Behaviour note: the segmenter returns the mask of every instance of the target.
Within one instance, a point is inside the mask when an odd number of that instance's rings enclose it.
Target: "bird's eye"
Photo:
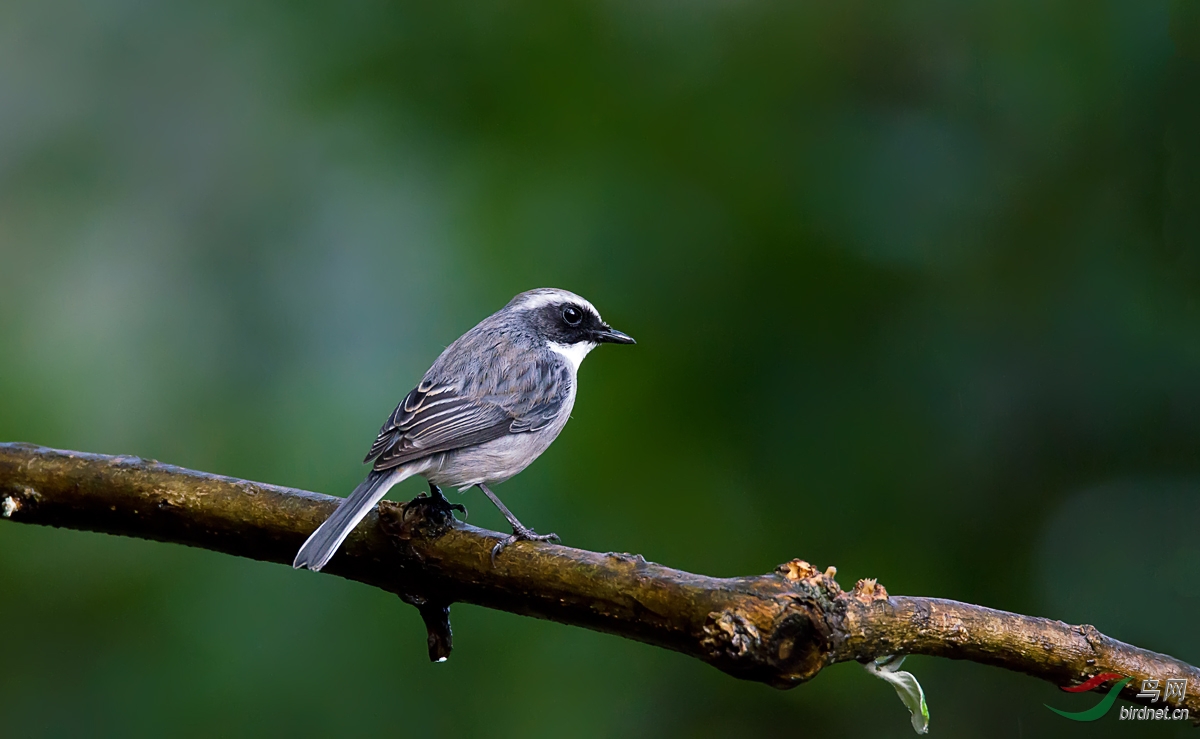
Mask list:
[[[583,317],[582,311],[574,306],[568,306],[564,308],[562,315],[566,323],[572,326],[577,326],[582,321]]]

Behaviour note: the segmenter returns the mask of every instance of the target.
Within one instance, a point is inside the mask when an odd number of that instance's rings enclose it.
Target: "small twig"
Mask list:
[[[449,604],[465,602],[607,632],[692,655],[732,675],[785,688],[810,680],[829,664],[853,660],[865,662],[887,654],[921,654],[974,661],[1024,673],[1061,685],[1077,684],[1106,671],[1133,677],[1121,696],[1134,702],[1142,680],[1187,679],[1182,706],[1200,718],[1200,670],[1173,658],[1116,641],[1087,626],[1078,626],[941,599],[889,596],[883,586],[865,579],[849,592],[841,591],[833,567],[822,573],[799,559],[783,564],[772,574],[739,578],[712,578],[663,567],[635,555],[590,552],[546,543],[519,542],[506,549],[493,567],[489,552],[504,535],[457,522],[434,507],[384,502],[356,528],[325,571],[394,592],[419,609],[427,627],[431,660],[445,659],[451,651]],[[188,470],[148,460],[59,451],[25,444],[0,444],[0,515],[12,521],[103,532],[185,544],[265,561],[289,564],[300,544],[333,511],[338,498]]]

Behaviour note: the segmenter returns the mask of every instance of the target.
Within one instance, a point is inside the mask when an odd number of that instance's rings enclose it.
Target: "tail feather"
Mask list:
[[[402,469],[372,471],[339,506],[334,512],[304,543],[294,559],[293,567],[297,569],[304,567],[317,572],[326,565],[349,534],[391,487],[412,474]]]

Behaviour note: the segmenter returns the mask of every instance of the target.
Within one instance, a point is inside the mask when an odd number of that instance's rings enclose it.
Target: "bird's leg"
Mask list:
[[[430,491],[430,496],[438,506],[453,510],[459,511],[466,515],[466,509],[464,505],[450,502],[443,494],[439,486],[431,482],[429,483]]]
[[[419,505],[429,505],[436,509],[447,513],[453,510],[457,510],[466,516],[467,512],[464,505],[450,502],[444,495],[438,486],[430,481],[429,486],[430,490],[428,496],[419,496],[410,501],[410,504],[415,503]]]
[[[545,535],[540,535],[522,524],[515,516],[485,484],[481,483],[477,485],[505,517],[513,528],[513,533],[496,544],[491,553],[491,558],[494,566],[497,556],[508,546],[517,541],[523,540],[538,541],[559,541],[558,535],[553,533]]]

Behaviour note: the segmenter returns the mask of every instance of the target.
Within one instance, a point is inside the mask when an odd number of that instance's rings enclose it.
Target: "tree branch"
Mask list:
[[[865,662],[887,654],[920,654],[968,660],[1025,673],[1060,685],[1077,684],[1106,671],[1132,677],[1121,696],[1136,703],[1142,680],[1186,679],[1186,695],[1180,705],[1200,718],[1200,670],[1176,659],[1110,639],[1088,625],[1078,626],[941,599],[889,595],[882,586],[865,579],[847,593],[835,583],[833,567],[823,573],[797,559],[768,575],[715,579],[649,563],[638,555],[592,552],[544,543],[519,542],[506,549],[493,567],[489,552],[502,535],[453,520],[429,506],[384,502],[356,528],[325,571],[395,593],[419,609],[428,629],[430,659],[443,660],[451,650],[449,605],[465,602],[610,633],[691,655],[735,676],[787,689],[810,679],[831,663],[855,660]],[[0,444],[0,515],[12,521],[110,533],[185,544],[259,560],[289,564],[302,541],[334,510],[339,498],[193,471],[134,457],[115,457],[54,450],[26,444]]]

